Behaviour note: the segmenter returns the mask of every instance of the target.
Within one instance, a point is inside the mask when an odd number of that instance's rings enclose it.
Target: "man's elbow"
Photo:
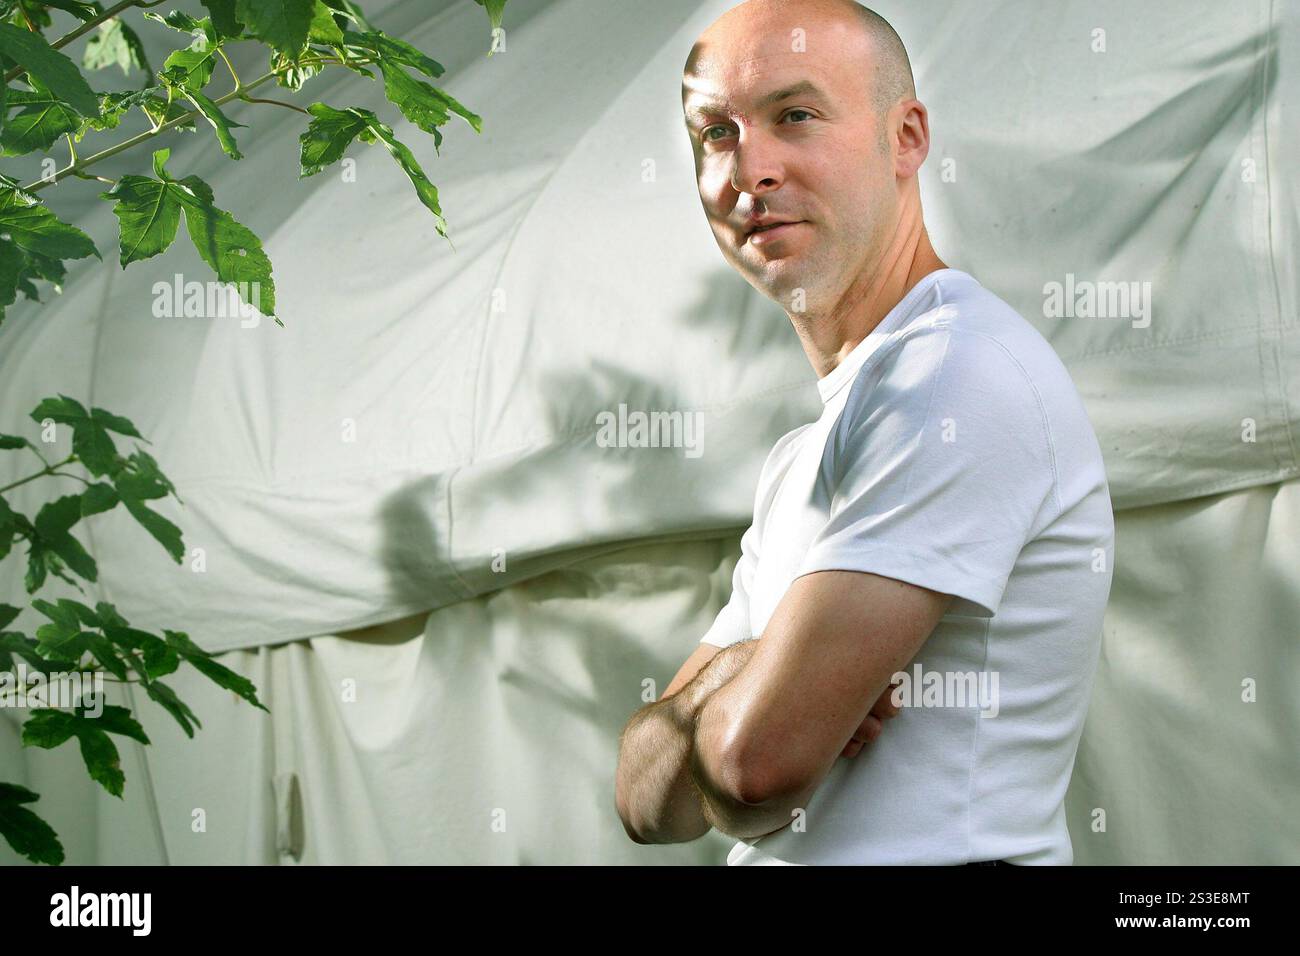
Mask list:
[[[635,843],[642,845],[651,845],[653,841],[642,837],[636,828],[624,817],[622,821],[627,836]]]
[[[771,807],[794,798],[804,791],[807,785],[803,774],[794,768],[786,766],[778,756],[760,754],[753,754],[724,759],[719,777],[725,782],[721,793],[738,805],[755,808]]]
[[[712,799],[708,801],[714,817],[713,824],[721,832],[739,839],[756,838],[780,829],[792,820],[791,813],[806,790],[802,775],[786,764],[779,755],[749,746],[742,746],[713,755],[705,755],[697,769],[707,780],[707,789]]]

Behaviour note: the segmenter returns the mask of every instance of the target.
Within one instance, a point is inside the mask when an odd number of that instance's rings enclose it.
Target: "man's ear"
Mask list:
[[[892,135],[896,147],[895,164],[895,173],[898,178],[905,179],[915,176],[928,155],[930,144],[930,135],[927,110],[919,100],[911,99],[895,105],[887,115],[892,119],[897,112],[897,129]]]

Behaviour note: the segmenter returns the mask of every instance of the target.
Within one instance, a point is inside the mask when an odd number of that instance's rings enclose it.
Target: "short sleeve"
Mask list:
[[[1057,501],[1057,480],[1048,423],[1031,377],[1001,343],[987,335],[943,326],[909,337],[854,382],[844,410],[829,438],[822,466],[830,499],[826,524],[814,537],[796,575],[835,569],[869,572],[956,596],[951,612],[989,618],[996,613],[1011,572],[1036,523]]]
[[[725,647],[751,638],[749,597],[757,560],[757,535],[756,524],[751,524],[741,537],[741,553],[732,575],[732,592],[730,598],[700,642]]]

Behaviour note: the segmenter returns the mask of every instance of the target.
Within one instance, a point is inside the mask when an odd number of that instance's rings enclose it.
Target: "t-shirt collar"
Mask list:
[[[824,405],[853,379],[866,360],[876,351],[889,335],[914,314],[918,303],[925,294],[939,279],[953,275],[968,275],[960,270],[945,268],[929,273],[922,277],[886,315],[870,333],[827,375],[817,380],[817,386]]]

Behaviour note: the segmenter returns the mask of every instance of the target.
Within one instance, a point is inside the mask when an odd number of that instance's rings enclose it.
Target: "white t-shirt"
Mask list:
[[[1062,805],[1091,694],[1113,564],[1113,514],[1099,444],[1067,371],[1047,341],[1022,316],[964,271],[946,268],[926,275],[837,367],[817,383],[824,405],[822,416],[778,439],[763,467],[729,600],[702,641],[721,646],[759,636],[794,578],[822,569],[866,571],[957,596],[908,668],[908,704],[856,758],[839,758],[806,806],[805,818],[773,834],[736,843],[727,864],[958,864],[998,858],[1021,864],[1071,864],[1073,854]]]

